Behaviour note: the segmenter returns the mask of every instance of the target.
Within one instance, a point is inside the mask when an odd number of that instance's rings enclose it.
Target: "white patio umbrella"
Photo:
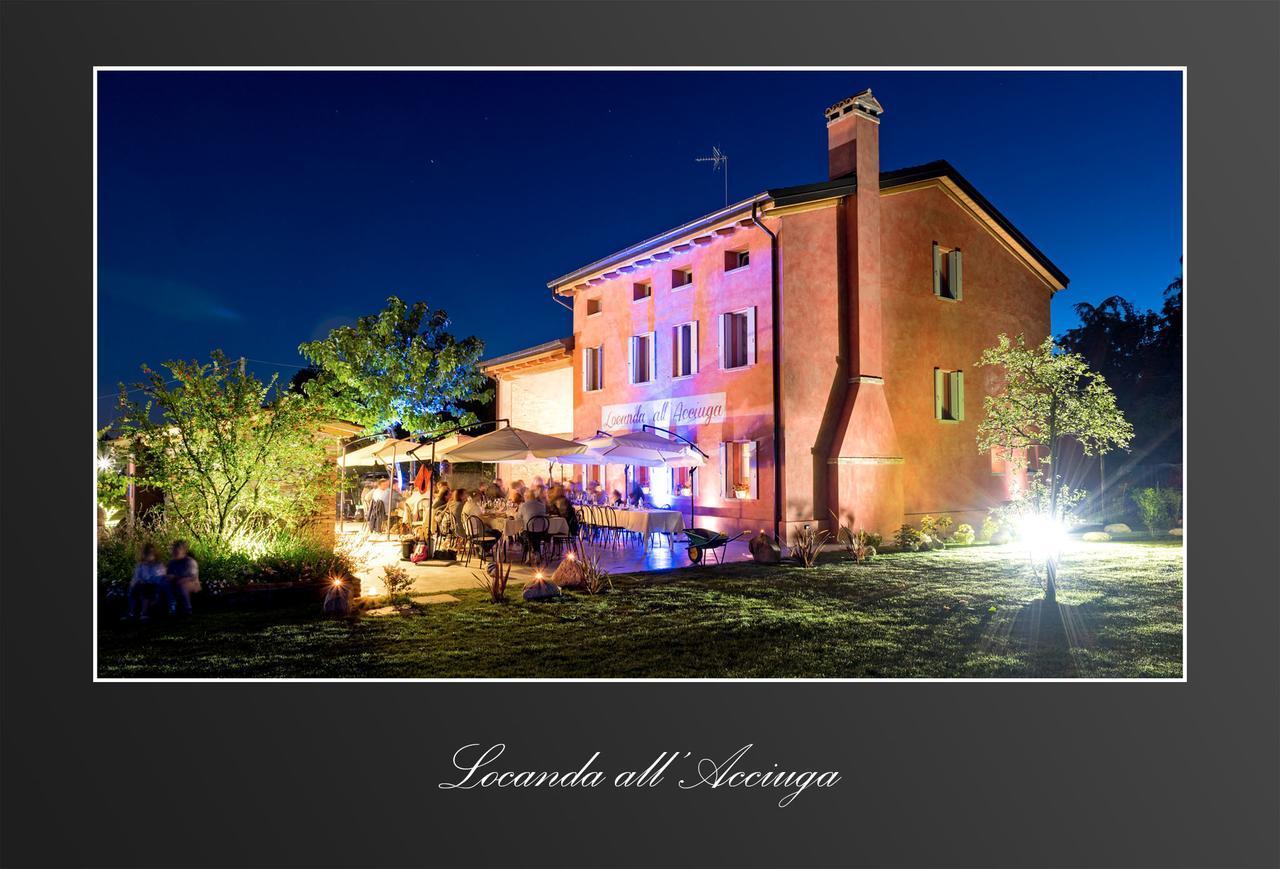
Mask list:
[[[598,432],[595,436],[578,441],[588,448],[586,452],[556,458],[557,462],[584,465],[602,465],[617,464],[650,467],[683,468],[697,468],[705,464],[706,458],[702,452],[688,444],[680,443],[653,432],[641,430],[615,434]],[[696,502],[691,502],[691,525],[696,511]]]
[[[413,461],[412,451],[420,445],[417,441],[402,439],[388,438],[372,442],[342,455],[337,458],[337,463],[349,467],[374,466]]]
[[[469,462],[514,463],[541,459],[548,460],[584,452],[588,449],[582,443],[511,427],[505,427],[477,437],[468,442],[449,449],[436,457],[454,463]]]

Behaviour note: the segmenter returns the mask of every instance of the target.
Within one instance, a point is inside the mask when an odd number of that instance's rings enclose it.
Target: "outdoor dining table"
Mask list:
[[[491,528],[502,533],[504,537],[515,537],[524,531],[524,523],[517,517],[511,517],[503,515],[496,515],[492,516],[486,515],[485,520]],[[547,516],[548,522],[548,533],[554,536],[568,534],[568,524],[566,518],[553,516]]]
[[[651,535],[655,533],[664,533],[674,536],[684,532],[683,515],[680,511],[656,509],[619,509],[613,512],[619,527],[642,536],[647,547],[650,543]]]

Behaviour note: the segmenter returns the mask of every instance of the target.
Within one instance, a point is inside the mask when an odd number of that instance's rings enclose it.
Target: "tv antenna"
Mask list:
[[[713,171],[718,171],[723,164],[724,170],[724,204],[727,208],[728,202],[728,156],[722,152],[718,146],[714,146],[711,155],[702,157],[695,158],[695,162],[709,162],[713,163]]]

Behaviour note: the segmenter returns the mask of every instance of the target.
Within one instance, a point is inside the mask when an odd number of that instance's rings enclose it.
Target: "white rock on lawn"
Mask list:
[[[1132,533],[1131,527],[1123,523],[1114,523],[1105,526],[1104,531],[1108,534],[1125,534]]]
[[[1183,529],[1179,527],[1180,528],[1174,528],[1169,530],[1168,533],[1170,536],[1179,537],[1183,537]]]
[[[1110,534],[1105,532],[1087,532],[1082,535],[1082,540],[1086,542],[1107,542],[1112,539]]]

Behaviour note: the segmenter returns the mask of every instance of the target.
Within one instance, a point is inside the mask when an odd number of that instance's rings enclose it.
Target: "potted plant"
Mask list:
[[[750,487],[745,483],[736,483],[733,488],[735,497],[738,499],[745,499],[749,498],[750,492]]]

